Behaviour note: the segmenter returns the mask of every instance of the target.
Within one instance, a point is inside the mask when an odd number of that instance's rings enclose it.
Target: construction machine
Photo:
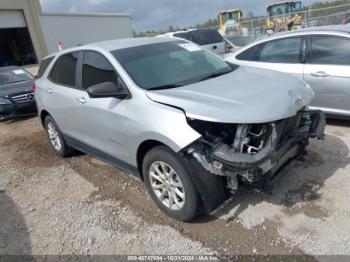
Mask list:
[[[302,18],[300,14],[301,10],[301,2],[291,1],[287,1],[283,2],[273,3],[267,6],[267,10],[268,16],[265,25],[265,31],[270,32],[281,32],[296,29],[301,26]]]
[[[219,28],[219,33],[223,36],[240,35],[244,35],[245,33],[244,27],[243,29],[240,24],[240,20],[243,14],[241,10],[242,9],[227,9],[222,11],[221,10],[218,14]]]

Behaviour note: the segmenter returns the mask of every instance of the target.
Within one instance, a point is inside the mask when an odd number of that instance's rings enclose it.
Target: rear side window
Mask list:
[[[75,84],[76,76],[76,71],[78,56],[78,52],[74,52],[76,53],[71,53],[60,56],[56,62],[50,74],[50,79],[55,82],[62,85],[70,86],[74,87],[76,83]]]
[[[172,36],[177,37],[184,39],[187,39],[188,33],[186,32],[182,32],[184,33],[176,33]]]
[[[350,65],[350,39],[328,36],[312,36],[311,60],[311,64],[320,64],[341,65]]]
[[[223,38],[222,37],[217,30],[207,29],[209,30],[199,30],[191,31],[190,34],[191,34],[190,39],[193,42],[199,45],[206,45],[218,43],[223,42]]]
[[[262,45],[256,45],[252,47],[243,52],[236,56],[236,59],[241,60],[250,61],[254,59],[257,53],[261,46]]]
[[[301,52],[302,38],[297,37],[295,38],[288,38],[280,40],[271,41],[266,43],[261,51],[259,56],[258,61],[262,62],[279,63],[301,63]]]
[[[118,77],[112,64],[101,54],[94,51],[85,51],[84,53],[82,73],[82,89],[86,89],[91,86],[101,83],[106,82],[113,82],[118,84]]]
[[[42,76],[45,72],[47,68],[53,59],[55,57],[51,57],[47,58],[43,60],[42,61],[40,64],[39,70],[38,71],[37,78],[41,78]]]

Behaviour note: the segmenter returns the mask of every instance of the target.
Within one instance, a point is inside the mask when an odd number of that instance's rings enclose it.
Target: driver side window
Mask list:
[[[91,86],[105,82],[113,82],[118,86],[118,76],[114,68],[110,62],[101,54],[97,52],[93,51],[85,51],[84,53],[82,69],[82,88],[85,90]]]

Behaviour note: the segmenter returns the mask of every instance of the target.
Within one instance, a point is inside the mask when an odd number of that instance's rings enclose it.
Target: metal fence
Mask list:
[[[345,24],[350,23],[350,4],[345,4],[345,5],[316,9],[309,9],[301,12],[295,13],[290,14],[293,15],[299,14],[302,19],[302,27],[320,26],[331,25]],[[264,26],[268,17],[260,17],[255,19],[243,19],[241,22],[241,26],[248,29],[248,34],[252,39],[256,39],[265,34]]]

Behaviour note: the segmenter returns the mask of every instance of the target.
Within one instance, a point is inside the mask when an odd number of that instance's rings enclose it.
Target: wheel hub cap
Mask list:
[[[50,122],[47,127],[48,135],[51,143],[55,149],[56,151],[60,151],[62,144],[59,136],[55,126]]]
[[[172,210],[179,210],[184,206],[185,202],[185,194],[184,187],[181,180],[179,176],[171,166],[161,161],[157,161],[152,164],[149,171],[149,176],[153,192],[154,192],[157,197],[161,202],[164,205],[168,208]]]

